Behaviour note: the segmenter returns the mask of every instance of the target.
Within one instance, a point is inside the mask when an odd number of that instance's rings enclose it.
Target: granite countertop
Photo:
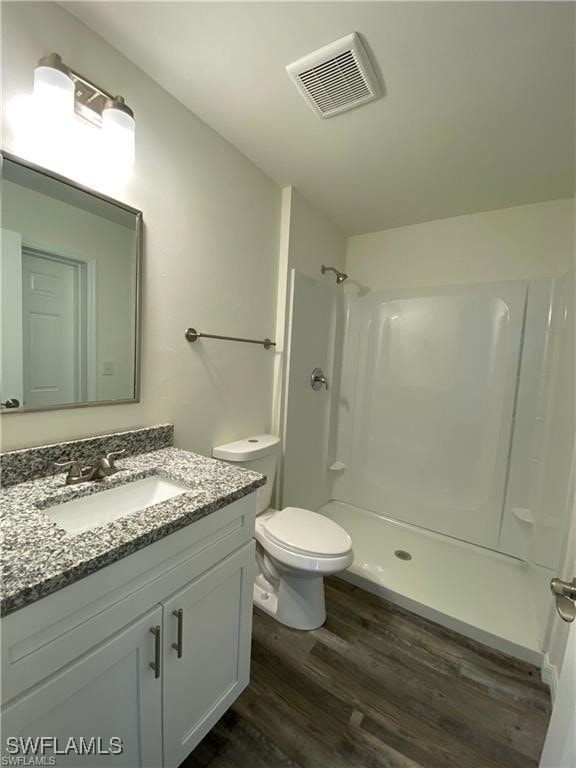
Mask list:
[[[5,616],[90,574],[182,528],[252,492],[266,482],[262,475],[190,452],[169,447],[117,460],[119,472],[99,482],[90,482],[69,486],[64,485],[64,474],[32,480],[5,488],[0,493],[2,512],[0,523],[3,555],[0,615]],[[151,475],[159,475],[187,485],[191,491],[106,524],[74,535],[67,532],[43,514],[41,509],[138,480]]]

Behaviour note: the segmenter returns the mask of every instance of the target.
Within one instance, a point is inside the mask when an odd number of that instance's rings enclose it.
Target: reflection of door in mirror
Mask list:
[[[23,385],[24,405],[30,409],[85,400],[87,380],[86,369],[87,354],[86,345],[86,265],[48,253],[29,251],[24,247],[22,257],[23,372]]]

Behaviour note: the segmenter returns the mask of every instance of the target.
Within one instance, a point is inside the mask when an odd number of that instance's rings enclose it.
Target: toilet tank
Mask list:
[[[265,511],[270,505],[271,497],[280,449],[280,439],[276,436],[265,434],[260,434],[218,446],[213,448],[213,457],[219,459],[236,464],[240,467],[264,474],[267,479],[266,484],[257,490],[257,515]]]

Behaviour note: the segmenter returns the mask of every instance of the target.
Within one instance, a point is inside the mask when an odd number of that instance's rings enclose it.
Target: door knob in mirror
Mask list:
[[[20,407],[20,402],[18,399],[14,398],[10,398],[5,401],[0,403],[0,407],[4,409],[16,409]]]

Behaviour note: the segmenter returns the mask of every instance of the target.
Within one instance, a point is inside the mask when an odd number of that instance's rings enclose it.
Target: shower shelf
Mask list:
[[[535,519],[533,514],[531,510],[527,508],[514,507],[512,511],[515,517],[522,522],[527,524],[534,525],[535,523]]]

